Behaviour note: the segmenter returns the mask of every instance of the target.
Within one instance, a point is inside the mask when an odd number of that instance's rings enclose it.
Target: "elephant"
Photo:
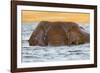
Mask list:
[[[59,46],[72,45],[76,45],[80,44],[89,43],[90,41],[90,34],[86,32],[87,31],[83,28],[79,26],[80,25],[74,22],[65,22],[57,21],[53,22],[47,21],[40,21],[40,22],[35,30],[33,31],[31,36],[30,37],[28,41],[29,41],[29,45],[32,46]]]

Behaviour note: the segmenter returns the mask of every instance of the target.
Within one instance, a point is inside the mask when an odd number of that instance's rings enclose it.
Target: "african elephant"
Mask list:
[[[62,22],[58,21],[54,22],[45,21],[41,21],[38,25],[34,32],[32,34],[30,38],[29,39],[29,45],[32,46],[37,46],[35,45],[42,46],[58,46],[69,45],[76,44],[74,45],[83,44],[87,42],[90,42],[90,37],[89,33],[88,33],[81,27],[76,23],[72,22]]]

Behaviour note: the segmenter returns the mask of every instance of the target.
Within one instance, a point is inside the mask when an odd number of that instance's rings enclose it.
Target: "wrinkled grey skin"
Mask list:
[[[88,33],[81,27],[79,27],[79,25],[73,22],[53,22],[45,21],[41,21],[38,25],[34,32],[32,34],[29,40],[29,45],[32,46],[37,46],[35,45],[42,46],[57,46],[70,45],[75,44],[73,45],[83,44],[89,42],[90,42],[90,37],[89,33]]]

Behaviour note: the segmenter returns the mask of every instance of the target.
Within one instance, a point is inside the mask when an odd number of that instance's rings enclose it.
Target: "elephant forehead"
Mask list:
[[[51,35],[55,34],[53,35],[59,34],[57,35],[62,34],[66,33],[65,32],[63,28],[61,27],[51,27],[48,31],[47,33],[49,34],[53,34]]]
[[[64,30],[62,29],[58,29],[60,30],[49,30],[47,34],[49,40],[50,39],[54,40],[58,40],[62,39],[63,40],[66,36],[66,34]]]

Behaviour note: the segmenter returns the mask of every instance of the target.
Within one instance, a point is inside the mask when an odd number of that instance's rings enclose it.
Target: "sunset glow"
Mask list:
[[[22,23],[29,23],[33,22],[46,21],[53,21],[51,22],[56,21],[60,21],[73,22],[81,23],[85,24],[89,24],[90,20],[90,15],[87,13],[88,14],[84,13],[75,13],[61,12],[51,12],[47,11],[49,12],[45,11],[29,11],[26,10],[22,11],[21,15],[22,13]]]

